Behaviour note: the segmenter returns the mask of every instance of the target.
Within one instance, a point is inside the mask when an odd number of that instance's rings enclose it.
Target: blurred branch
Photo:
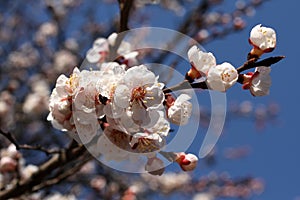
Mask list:
[[[18,150],[19,146],[16,140],[10,132],[4,132],[1,128],[0,130],[0,134],[4,136],[4,138],[5,136],[7,140],[8,139],[11,143],[15,145]]]
[[[15,145],[17,150],[23,149],[24,150],[34,150],[43,152],[47,155],[58,153],[60,153],[61,150],[49,149],[42,147],[41,145],[33,146],[25,144],[23,145],[18,144],[17,140],[14,137],[10,132],[4,132],[1,128],[0,130],[0,134],[7,138],[11,143]]]
[[[69,148],[64,151],[62,151],[58,154],[53,155],[51,158],[39,166],[39,170],[30,177],[29,179],[21,180],[14,184],[8,189],[3,191],[0,191],[0,200],[2,200],[17,197],[21,195],[25,194],[29,192],[32,192],[34,187],[46,181],[47,176],[49,175],[55,170],[66,165],[66,164],[79,158],[86,150],[84,146],[82,145],[78,145],[74,147],[72,144],[71,148]]]
[[[35,192],[48,187],[55,185],[60,183],[69,177],[75,174],[81,169],[83,165],[84,165],[93,158],[90,154],[85,154],[78,159],[77,160],[71,168],[69,168],[69,167],[58,174],[56,174],[51,178],[45,181],[40,184],[35,186],[32,190],[32,192]]]
[[[120,12],[120,18],[119,33],[125,32],[125,33],[117,35],[116,41],[114,45],[111,49],[111,52],[109,56],[109,60],[115,60],[118,55],[117,51],[126,34],[125,34],[126,32],[125,31],[129,30],[128,25],[130,12],[134,0],[118,0],[119,4]]]
[[[121,32],[129,30],[128,25],[129,18],[131,7],[132,9],[132,5],[134,0],[118,0],[119,4],[120,12],[120,23],[119,32]]]
[[[201,15],[205,13],[210,8],[210,4],[208,0],[204,0],[199,3],[199,4],[193,11],[189,12],[189,14],[182,23],[177,30],[181,33],[184,34],[190,35],[189,30],[193,24],[194,20],[198,18],[196,17],[200,14]],[[166,44],[167,49],[172,50],[179,42],[182,39],[181,34],[176,34],[176,36],[172,39],[170,43]],[[170,52],[162,52],[159,57],[155,59],[154,63],[162,63],[166,58],[169,54],[168,53]],[[199,18],[199,24],[201,20]]]

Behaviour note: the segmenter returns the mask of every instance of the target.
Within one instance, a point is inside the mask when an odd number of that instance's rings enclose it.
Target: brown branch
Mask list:
[[[120,12],[120,22],[118,34],[114,45],[110,50],[109,60],[113,61],[114,60],[119,56],[117,52],[126,34],[125,30],[126,31],[129,30],[128,25],[130,13],[132,6],[134,0],[118,0],[119,4]],[[120,34],[121,33],[123,34]]]
[[[64,166],[72,161],[78,159],[85,151],[86,153],[86,148],[82,145],[78,145],[74,147],[72,144],[71,148],[66,149],[65,151],[61,151],[61,153],[57,154],[55,154],[48,160],[39,166],[39,170],[34,174],[33,174],[31,178],[24,180],[22,180],[12,185],[10,188],[3,191],[0,191],[0,200],[2,200],[17,197],[24,194],[32,191],[34,187],[42,183],[48,175],[50,175],[52,171],[59,168]]]
[[[129,18],[131,7],[132,9],[132,5],[134,0],[118,0],[119,4],[120,12],[120,21],[119,32],[121,32],[129,30],[128,25]]]
[[[34,187],[32,191],[33,192],[39,191],[40,190],[60,183],[69,177],[73,175],[81,169],[84,164],[85,164],[93,158],[90,154],[86,155],[84,153],[84,155],[79,158],[81,159],[77,159],[78,161],[77,160],[73,167],[72,168],[68,168],[58,174],[47,180],[42,182],[41,184]]]
[[[40,145],[33,146],[25,144],[24,145],[20,145],[19,144],[18,149],[28,150],[31,150],[40,151],[46,154],[47,155],[56,154],[61,152],[61,150],[57,149],[49,149],[45,148]]]
[[[17,150],[23,149],[24,150],[33,150],[40,151],[46,154],[47,155],[58,153],[60,152],[60,150],[50,149],[45,148],[40,145],[34,146],[25,144],[21,145],[20,145],[14,137],[12,133],[8,132],[4,132],[4,131],[0,129],[0,134],[7,138],[11,143],[15,145]]]
[[[237,69],[238,73],[240,74],[242,72],[256,67],[263,66],[269,67],[274,64],[285,58],[285,56],[276,56],[274,57],[270,57],[258,62],[256,62],[256,59],[251,59],[247,61],[241,66],[238,68]]]
[[[0,134],[4,136],[4,138],[5,136],[7,140],[8,139],[11,143],[15,145],[17,149],[19,149],[19,145],[13,135],[9,132],[4,132],[1,128],[0,130]]]
[[[162,89],[165,94],[173,92],[180,90],[189,89],[208,89],[208,87],[205,81],[201,82],[197,82],[191,83],[187,80],[185,80],[180,83],[176,85],[169,88]]]

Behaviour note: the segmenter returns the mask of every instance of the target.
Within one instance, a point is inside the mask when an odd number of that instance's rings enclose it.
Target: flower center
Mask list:
[[[226,70],[222,73],[221,77],[222,75],[222,80],[226,82],[230,82],[236,77],[233,77],[234,71],[235,70]]]
[[[132,95],[131,100],[132,102],[135,101],[141,100],[144,99],[144,98],[146,94],[146,92],[144,88],[142,87],[136,87],[138,88],[134,88],[132,91]]]

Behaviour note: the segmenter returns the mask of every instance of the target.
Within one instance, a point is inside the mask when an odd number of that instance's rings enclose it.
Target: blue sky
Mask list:
[[[266,182],[265,192],[260,196],[253,199],[294,199],[300,196],[300,147],[299,143],[300,139],[299,130],[299,103],[300,97],[298,85],[299,74],[300,70],[297,62],[299,52],[298,48],[299,42],[298,37],[300,29],[299,22],[299,1],[289,1],[271,0],[258,9],[256,15],[247,20],[248,26],[245,31],[226,37],[225,39],[217,40],[205,46],[208,51],[213,51],[219,61],[223,61],[228,60],[237,65],[239,65],[250,47],[246,39],[252,26],[261,23],[264,25],[273,27],[276,31],[278,40],[277,47],[270,55],[285,55],[286,59],[277,64],[273,67],[271,72],[272,80],[271,92],[269,96],[261,98],[255,98],[241,90],[237,87],[227,95],[228,101],[233,100],[250,100],[255,104],[273,102],[277,102],[280,106],[279,124],[274,126],[268,125],[266,129],[260,132],[255,134],[255,129],[250,123],[242,123],[244,127],[236,120],[230,123],[226,135],[219,140],[218,145],[220,149],[231,146],[239,146],[245,144],[251,144],[252,148],[252,152],[250,156],[238,161],[229,161],[219,162],[217,170],[221,171],[226,170],[232,174],[241,175],[245,174],[262,177]]]

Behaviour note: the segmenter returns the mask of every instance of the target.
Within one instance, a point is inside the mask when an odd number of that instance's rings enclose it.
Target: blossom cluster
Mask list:
[[[86,58],[88,62],[98,66],[96,70],[80,70],[76,67],[70,77],[60,75],[52,92],[49,105],[50,111],[48,118],[55,128],[68,132],[77,142],[85,144],[92,144],[92,152],[102,155],[105,159],[118,161],[127,160],[132,160],[136,157],[141,155],[146,157],[145,170],[154,175],[161,175],[164,170],[164,161],[158,157],[159,153],[174,162],[178,163],[182,170],[189,171],[195,169],[198,159],[194,154],[180,152],[171,152],[167,153],[162,151],[166,144],[166,139],[170,131],[171,124],[180,125],[186,125],[192,113],[191,95],[182,93],[176,97],[169,93],[164,92],[165,84],[159,81],[158,77],[143,64],[139,65],[137,59],[138,51],[134,51],[129,43],[123,41],[118,45],[118,35],[114,33],[107,38],[98,38],[94,43],[92,48],[88,50]],[[254,96],[260,96],[268,94],[270,85],[270,68],[266,66],[257,67],[254,72],[249,72],[245,74],[239,74],[238,70],[228,62],[217,64],[216,59],[212,53],[202,51],[196,46],[192,46],[187,53],[191,66],[184,81],[192,82],[203,77],[208,89],[225,92],[242,78],[243,89],[249,89]],[[249,59],[254,57],[258,59],[263,53],[268,52],[275,48],[276,40],[273,29],[262,27],[258,24],[251,32],[249,41],[255,50],[250,52]],[[109,61],[114,53],[115,54],[113,62]]]
[[[38,167],[34,165],[30,164],[29,165],[25,165],[25,160],[22,155],[16,148],[15,144],[11,144],[5,149],[1,149],[0,156],[0,187],[3,188],[9,188],[11,185],[13,179],[18,176],[22,179],[20,180],[26,180],[30,178],[34,173],[38,171]]]
[[[193,46],[188,52],[188,57],[192,67],[187,74],[190,80],[196,80],[204,76],[206,82],[209,89],[218,91],[225,92],[237,82],[239,78],[243,80],[243,89],[249,89],[253,96],[264,96],[269,94],[269,90],[271,85],[271,78],[269,74],[271,70],[270,66],[260,66],[256,67],[254,72],[249,72],[245,74],[239,74],[237,70],[233,65],[228,62],[224,62],[221,64],[217,64],[215,56],[210,52],[204,52],[200,50],[197,46]],[[252,29],[250,33],[249,42],[253,47],[248,56],[248,59],[254,59],[256,60],[262,56],[262,54],[271,52],[275,49],[276,45],[276,33],[272,28],[264,27],[259,24]]]
[[[92,141],[97,140],[93,150],[102,155],[108,160],[115,160],[117,161],[126,160],[138,154],[144,154],[148,159],[145,168],[148,172],[155,171],[161,171],[164,167],[162,160],[156,157],[156,153],[160,151],[165,145],[170,128],[170,122],[179,125],[187,124],[191,115],[192,105],[189,101],[192,98],[186,94],[179,95],[177,99],[174,97],[168,98],[168,103],[165,104],[164,84],[159,81],[159,77],[149,70],[146,65],[130,65],[136,62],[137,52],[125,51],[130,49],[130,45],[122,43],[118,52],[119,56],[116,62],[107,62],[106,60],[117,36],[113,33],[108,39],[100,38],[95,41],[93,46],[87,53],[87,60],[92,63],[98,66],[99,70],[80,70],[75,68],[69,78],[64,75],[58,77],[56,84],[50,98],[50,113],[47,119],[52,122],[55,128],[68,132],[78,142],[86,144]],[[182,155],[181,153],[181,160],[177,162],[182,166],[190,164],[186,161],[181,165]],[[104,132],[100,131],[102,126]]]

